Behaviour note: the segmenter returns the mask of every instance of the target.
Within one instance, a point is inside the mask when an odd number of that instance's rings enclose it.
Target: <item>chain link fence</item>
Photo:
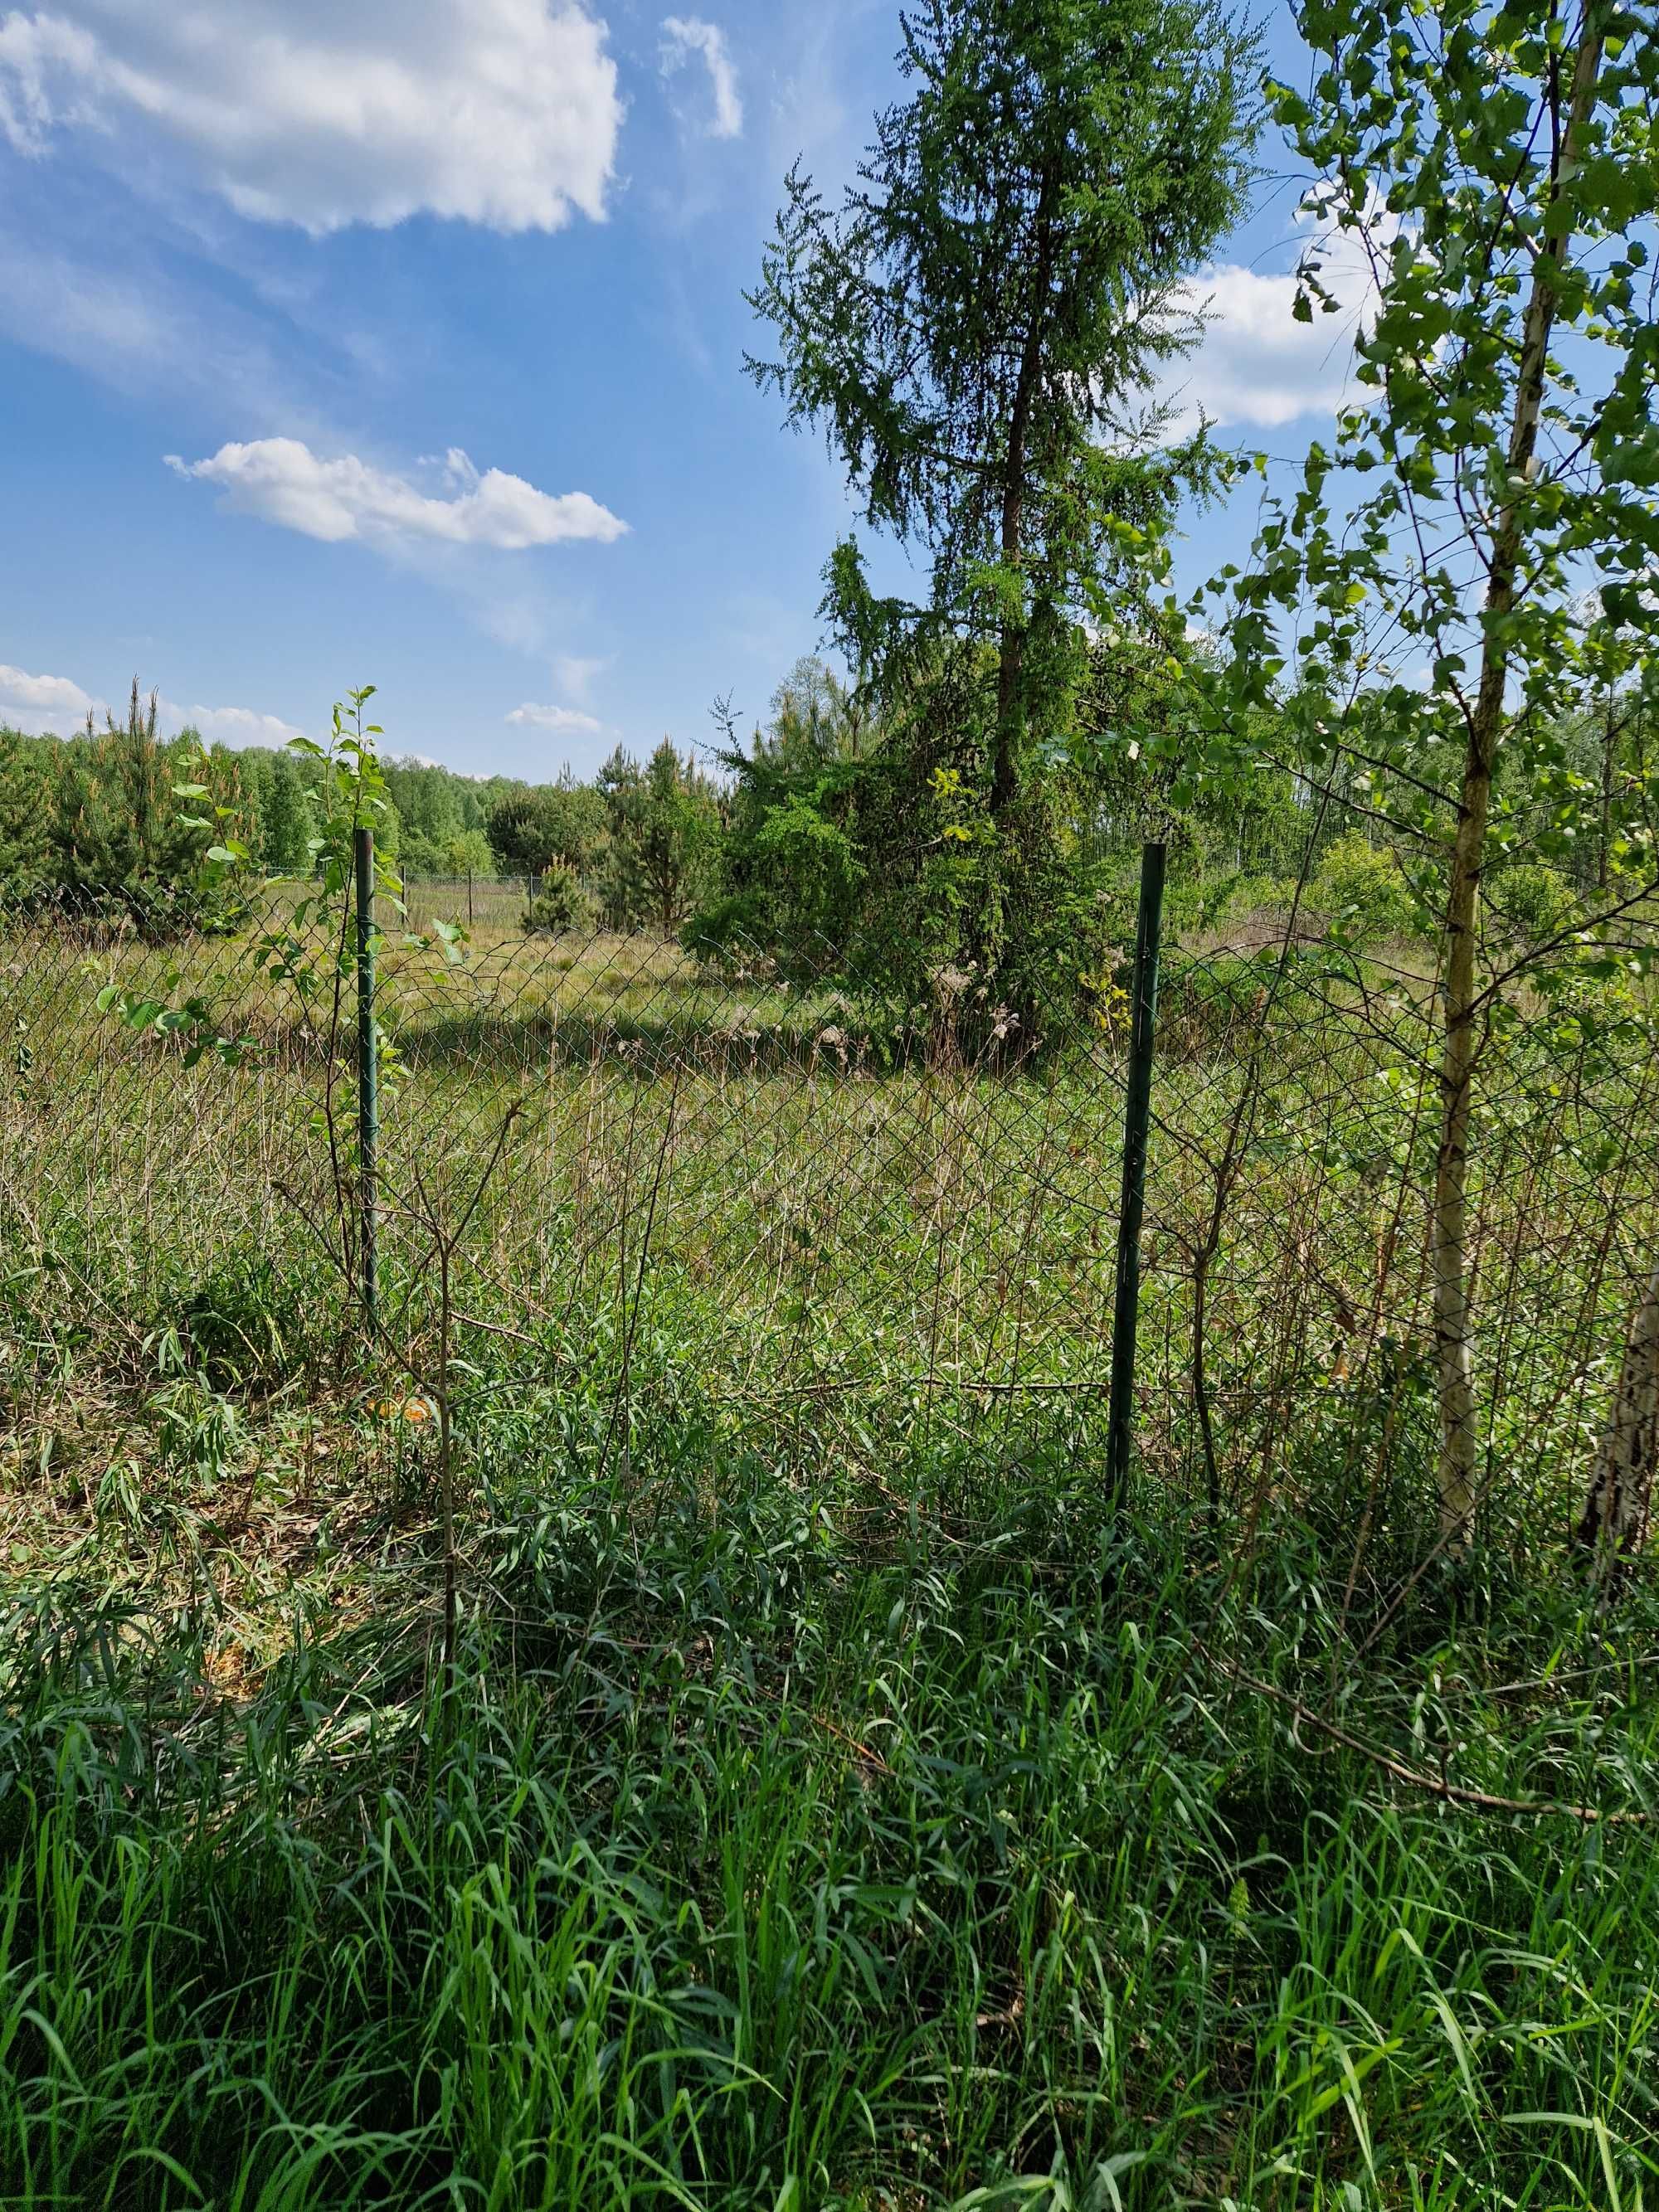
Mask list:
[[[909,1006],[848,989],[840,967],[616,935],[550,938],[425,887],[376,931],[379,1137],[372,1177],[379,1327],[388,1374],[427,1375],[441,1327],[534,1417],[556,1425],[574,1394],[607,1407],[607,1449],[625,1453],[644,1423],[704,1439],[776,1433],[802,1474],[832,1453],[896,1493],[916,1441],[959,1462],[965,1487],[1056,1460],[1103,1480],[1134,990],[1132,973],[1014,1016],[971,970],[943,969]],[[1151,1088],[1131,1413],[1140,1477],[1249,1528],[1273,1504],[1334,1516],[1360,1577],[1392,1571],[1434,1527],[1434,1356],[1426,1222],[1439,1121],[1433,943],[1334,928],[1300,896],[1165,931]],[[348,913],[272,927],[289,902],[273,888],[264,916],[222,934],[56,896],[0,917],[0,1016],[8,1045],[0,1185],[9,1268],[33,1285],[9,1353],[20,1434],[30,1420],[31,1328],[120,1370],[161,1328],[238,1386],[259,1390],[338,1357],[366,1273],[356,940]],[[1520,977],[1491,1001],[1478,1098],[1470,1233],[1485,1533],[1534,1549],[1570,1533],[1659,1228],[1659,1080],[1640,961],[1605,946],[1545,993]]]

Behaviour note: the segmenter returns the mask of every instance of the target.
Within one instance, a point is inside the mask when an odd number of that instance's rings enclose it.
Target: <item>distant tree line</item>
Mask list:
[[[1363,789],[1308,777],[1259,763],[1243,785],[1173,805],[1169,776],[1103,740],[1118,723],[1176,711],[1182,646],[1082,637],[1072,744],[1025,780],[1018,839],[998,831],[988,806],[994,765],[981,720],[950,705],[962,672],[943,668],[922,712],[893,704],[811,657],[796,664],[746,737],[723,702],[708,767],[665,739],[643,763],[620,746],[592,777],[536,784],[404,760],[388,763],[380,842],[405,878],[507,877],[524,882],[527,926],[538,931],[646,930],[720,956],[763,955],[799,973],[835,972],[905,993],[925,992],[940,970],[986,956],[1000,998],[1070,1000],[1112,968],[1132,931],[1135,856],[1148,834],[1170,847],[1176,919],[1204,924],[1243,905],[1284,905],[1305,872],[1307,909],[1363,939],[1435,926],[1414,885],[1413,848],[1348,807]],[[289,751],[207,746],[191,729],[166,739],[135,686],[125,716],[64,739],[0,728],[0,905],[57,891],[127,907],[150,927],[207,920],[196,885],[212,840],[228,826],[270,878],[306,874],[317,821],[313,763]],[[1580,789],[1597,795],[1575,845],[1552,866],[1518,853],[1492,875],[1492,907],[1522,942],[1560,927],[1619,868],[1619,794],[1647,775],[1654,717],[1638,696],[1609,692],[1564,719],[1553,743]]]
[[[215,838],[234,834],[265,877],[301,877],[310,871],[319,819],[314,763],[290,750],[210,745],[190,726],[171,738],[158,734],[156,696],[143,698],[135,680],[126,714],[64,739],[0,726],[0,903],[13,906],[54,891],[128,908],[153,925],[206,919],[198,881]],[[431,763],[392,759],[384,769],[389,803],[376,831],[382,848],[405,878],[522,877],[538,927],[678,929],[718,879],[718,850],[726,820],[725,798],[711,776],[665,741],[645,763],[619,746],[592,780],[533,784],[503,776],[473,777]]]
[[[308,871],[317,820],[312,764],[289,750],[208,745],[191,726],[168,739],[158,736],[156,697],[143,700],[135,682],[126,715],[63,739],[0,727],[0,892],[11,900],[48,888],[155,897],[181,895],[214,836],[208,824],[219,807],[268,876],[301,875]],[[503,778],[493,787],[439,768],[397,762],[386,771],[393,800],[383,835],[405,866],[417,872],[493,872],[495,860],[485,831],[493,792],[508,787]],[[201,786],[208,797],[193,804],[180,801],[182,785]]]

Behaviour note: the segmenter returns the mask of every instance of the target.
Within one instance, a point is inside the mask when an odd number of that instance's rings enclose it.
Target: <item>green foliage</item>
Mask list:
[[[1644,2071],[1659,1882],[1644,1830],[1480,1814],[1396,1781],[1356,1743],[1433,1780],[1441,1765],[1498,1794],[1632,1798],[1659,1741],[1651,1680],[1618,1664],[1556,1592],[1506,1588],[1470,1616],[1438,1589],[1340,1706],[1343,1743],[1304,1720],[1343,1662],[1340,1583],[1305,1536],[1274,1524],[1244,1595],[1194,1568],[1200,1532],[1170,1516],[1108,1537],[1058,1457],[963,1541],[932,1533],[925,1508],[873,1534],[866,1498],[833,1465],[801,1489],[751,1448],[732,1450],[714,1500],[660,1436],[646,1462],[650,1510],[596,1468],[580,1407],[568,1451],[504,1414],[487,1444],[483,1542],[503,1619],[471,1621],[454,1698],[423,1690],[414,1625],[320,1605],[250,1668],[211,1615],[146,1619],[86,1577],[18,1589],[0,1655],[8,1909],[0,1917],[0,1972],[21,1989],[0,2075],[0,2165],[41,2201],[149,2212],[185,2203],[356,2205],[418,2200],[434,2176],[481,2203],[844,2212],[902,2199],[926,2205],[1254,2203],[1266,2212],[1395,2200],[1435,2212],[1534,2198],[1541,2173],[1560,2203],[1635,2204],[1654,2177]],[[177,1486],[224,1456],[212,1401],[171,1388]],[[938,1449],[906,1473],[924,1493],[949,1466]]]
[[[554,785],[511,789],[497,799],[488,817],[488,841],[501,869],[508,874],[533,877],[560,865],[585,878],[593,875],[604,850],[607,823],[604,795],[597,787],[563,781]]]
[[[571,867],[556,863],[542,872],[535,896],[524,914],[522,926],[527,934],[590,934],[599,920],[597,904]]]
[[[107,718],[104,733],[95,732],[89,713],[85,733],[64,748],[57,761],[50,832],[52,879],[83,904],[122,910],[139,933],[156,938],[180,929],[234,921],[238,907],[217,856],[246,853],[239,834],[243,810],[237,777],[223,756],[206,753],[191,731],[167,744],[157,738],[157,695],[142,702],[135,678],[125,723]]]
[[[378,742],[383,734],[380,726],[367,723],[364,712],[376,689],[373,685],[356,688],[333,708],[331,734],[325,744],[301,737],[290,742],[294,755],[309,765],[314,781],[317,829],[311,847],[317,885],[292,910],[296,928],[318,915],[343,912],[355,882],[355,832],[362,827],[374,830],[375,884],[395,901],[402,884],[389,864],[396,840],[386,834],[386,824],[396,811]]]
[[[1063,880],[1065,801],[1040,787],[1073,736],[1091,675],[1090,629],[1157,627],[1141,587],[1147,548],[1164,538],[1178,496],[1215,483],[1218,465],[1203,435],[1171,443],[1167,423],[1130,420],[1157,373],[1198,337],[1185,278],[1229,227],[1241,203],[1252,132],[1251,44],[1209,0],[1139,0],[1103,9],[1063,0],[942,0],[902,21],[907,96],[880,115],[857,181],[835,210],[797,169],[751,304],[776,332],[777,356],[748,362],[757,383],[780,393],[790,422],[824,430],[867,523],[927,553],[932,586],[923,605],[873,596],[855,543],[838,547],[828,568],[825,612],[878,714],[880,766],[860,747],[852,775],[789,774],[775,838],[807,868],[806,908],[781,926],[839,928],[868,884],[885,911],[865,938],[888,937],[911,973],[943,960],[968,963],[1026,1003],[1051,975],[1039,942]],[[934,772],[956,775],[963,807],[949,824],[928,820]],[[769,864],[753,840],[735,871],[754,889]]]
[[[317,833],[313,796],[294,756],[284,751],[270,758],[268,789],[260,825],[259,860],[272,875],[284,876],[305,873],[310,864],[312,842]]]
[[[179,817],[191,811],[174,803],[179,782],[198,786],[212,821],[247,849],[251,865],[273,878],[307,875],[326,804],[313,757],[302,749],[209,748],[188,728],[169,742],[157,738],[151,708],[134,701],[124,726],[89,730],[68,741],[0,730],[0,896],[13,902],[42,890],[69,890],[79,902],[116,901],[119,885],[129,886],[129,902],[191,920],[190,872],[211,838]],[[378,848],[416,875],[493,877],[498,863],[488,831],[492,813],[507,802],[529,804],[555,825],[526,860],[516,852],[511,866],[520,875],[562,858],[593,879],[605,840],[604,805],[593,787],[565,781],[531,793],[503,778],[476,779],[426,762],[388,761],[376,815]]]
[[[1309,889],[1309,899],[1341,935],[1357,944],[1380,938],[1409,934],[1420,927],[1422,916],[1410,879],[1391,845],[1374,843],[1362,830],[1345,831],[1327,849]]]
[[[1526,949],[1556,945],[1577,930],[1586,919],[1583,903],[1564,873],[1546,865],[1516,860],[1490,872],[1483,884],[1483,896],[1492,920],[1506,939]]]
[[[1652,622],[1642,598],[1655,555],[1653,331],[1644,289],[1659,177],[1652,142],[1659,46],[1638,11],[1599,0],[1564,15],[1545,0],[1526,0],[1492,22],[1473,4],[1439,8],[1428,21],[1406,0],[1376,8],[1303,7],[1297,20],[1324,64],[1309,88],[1273,87],[1277,117],[1318,178],[1308,210],[1380,275],[1382,301],[1357,349],[1361,403],[1340,412],[1334,444],[1312,444],[1294,501],[1269,497],[1248,571],[1224,574],[1207,618],[1227,642],[1207,756],[1188,761],[1189,781],[1261,748],[1240,743],[1242,701],[1279,708],[1274,751],[1321,782],[1351,754],[1375,801],[1416,834],[1424,860],[1448,866],[1456,793],[1483,678],[1510,707],[1486,745],[1494,797],[1482,845],[1491,872],[1522,858],[1605,881],[1614,847],[1638,876],[1653,873],[1654,769],[1638,734]],[[1575,54],[1600,56],[1583,129],[1585,157],[1563,170],[1561,138]],[[1517,412],[1517,386],[1535,279],[1552,319],[1552,343]],[[1499,535],[1516,565],[1505,605],[1479,615],[1468,574],[1490,571]],[[1301,317],[1353,307],[1331,294],[1319,246],[1303,263]],[[1363,495],[1353,514],[1333,507],[1334,488],[1359,480]],[[1529,456],[1517,472],[1510,445],[1523,431]],[[1591,558],[1600,588],[1579,597]]]
[[[710,780],[689,755],[683,760],[665,738],[643,768],[620,747],[600,770],[596,789],[604,804],[606,834],[603,876],[603,902],[612,926],[654,927],[665,939],[672,936],[714,878],[722,822],[721,801]]]
[[[326,1280],[319,1269],[277,1265],[270,1253],[243,1252],[228,1256],[197,1281],[180,1286],[173,1310],[180,1341],[210,1386],[221,1389],[276,1389],[323,1356],[326,1342],[319,1327],[325,1314]]]
[[[414,839],[422,855],[437,855],[448,842],[478,826],[478,803],[467,804],[466,781],[438,765],[410,760],[387,760],[382,764],[386,799],[396,811],[405,839]]]
[[[1595,952],[1641,890],[1612,901],[1616,852],[1656,883],[1652,772],[1622,780],[1608,748],[1598,790],[1575,767],[1562,728],[1589,697],[1613,698],[1652,652],[1659,435],[1650,261],[1659,204],[1659,48],[1650,10],[1607,0],[1518,0],[1495,11],[1473,0],[1425,9],[1418,0],[1307,0],[1296,21],[1320,63],[1306,88],[1272,87],[1277,118],[1316,180],[1303,204],[1375,284],[1356,349],[1356,402],[1338,410],[1334,442],[1313,442],[1294,499],[1267,496],[1248,572],[1223,571],[1230,660],[1211,690],[1212,734],[1185,774],[1237,773],[1240,702],[1263,708],[1279,692],[1285,729],[1273,749],[1317,784],[1362,769],[1370,812],[1413,841],[1422,904],[1442,919],[1437,1139],[1427,1181],[1441,1413],[1440,1497],[1448,1542],[1467,1531],[1480,1492],[1474,1304],[1480,1081],[1489,1044],[1511,1018],[1505,994]],[[1515,924],[1482,890],[1513,863],[1566,865],[1593,842],[1603,911],[1566,936],[1547,927],[1547,885],[1520,877]],[[1299,269],[1298,318],[1354,309],[1326,283],[1317,246]],[[1599,591],[1587,605],[1578,595],[1593,563]]]
[[[749,363],[756,380],[781,392],[791,420],[824,427],[872,524],[927,544],[935,556],[933,608],[996,636],[1026,631],[1037,605],[1066,606],[1094,574],[1121,511],[1167,495],[1169,465],[1108,460],[1100,437],[1121,427],[1120,409],[1196,336],[1182,281],[1230,226],[1241,201],[1250,128],[1249,46],[1216,9],[1180,0],[1143,0],[1104,11],[1066,0],[946,0],[904,22],[901,64],[912,93],[880,116],[860,176],[838,212],[796,171],[751,304],[777,331],[780,357]]]
[[[128,1029],[146,1033],[180,1047],[181,1066],[188,1071],[210,1051],[228,1066],[237,1066],[253,1046],[247,1035],[224,1033],[215,1005],[201,993],[184,993],[182,970],[170,967],[159,980],[159,991],[129,992],[115,983],[104,983],[97,991],[94,1003],[100,1014],[114,1014]],[[96,961],[88,963],[88,976],[94,979],[99,971]],[[147,925],[146,933],[159,933],[153,921]]]
[[[1172,829],[1161,781],[1115,734],[1115,716],[1152,714],[1152,696],[1176,696],[1157,654],[1131,681],[1128,648],[1093,647],[1077,712],[1096,735],[1055,752],[998,827],[990,817],[983,653],[938,652],[913,693],[879,707],[813,661],[799,664],[773,700],[770,719],[744,749],[730,735],[719,757],[732,780],[717,895],[688,924],[684,941],[763,949],[797,975],[836,973],[845,988],[927,1000],[944,970],[972,971],[972,1001],[991,1026],[1044,1024],[1088,1000],[1086,977],[1113,963],[1118,942],[1133,930],[1128,860],[1147,834],[1194,841]]]
[[[11,729],[0,728],[0,895],[9,902],[25,902],[50,882],[52,871],[52,799],[55,768],[52,740],[28,738]]]
[[[866,2212],[881,2204],[1258,2208],[1636,2203],[1655,2169],[1646,2072],[1659,1881],[1650,1831],[1553,1808],[1650,1809],[1659,1730],[1652,1589],[1590,1604],[1532,1532],[1558,1520],[1551,1434],[1571,1458],[1603,1258],[1583,1228],[1636,1157],[1587,1160],[1649,1073],[1639,1033],[1559,1119],[1516,1139],[1485,1220],[1491,1263],[1548,1194],[1492,1437],[1521,1526],[1452,1563],[1431,1549],[1421,1339],[1350,1379],[1321,1342],[1343,1297],[1410,1308],[1417,1224],[1390,1266],[1376,1159],[1420,1139],[1401,1075],[1421,1031],[1384,992],[1340,1023],[1330,948],[1281,982],[1274,957],[1170,961],[1164,1021],[1155,1167],[1165,1178],[1144,1342],[1184,1364],[1187,1281],[1239,1100],[1254,1117],[1218,1260],[1212,1353],[1231,1513],[1219,1536],[1188,1505],[1192,1437],[1163,1420],[1124,1516],[1104,1510],[1099,1450],[1120,1091],[1089,1055],[992,1082],[922,1059],[893,1079],[840,1072],[836,1050],[878,1002],[758,987],[711,1006],[705,978],[656,945],[601,1051],[579,1025],[585,993],[526,1007],[515,1036],[490,979],[471,1057],[455,1000],[434,994],[410,1051],[399,1194],[467,1183],[493,1104],[527,1075],[549,1109],[545,1142],[482,1221],[453,1364],[469,1510],[458,1666],[444,1695],[434,1632],[432,1426],[363,1410],[385,1386],[337,1366],[340,1291],[312,1218],[264,1220],[248,1157],[281,1122],[270,1091],[198,1133],[197,1114],[231,1086],[100,1051],[95,1118],[67,1113],[70,1043],[50,1038],[52,1115],[20,1116],[3,1234],[10,1571],[0,1638],[0,1972],[21,2001],[0,2022],[0,2168],[33,2201],[110,2208],[456,2203]],[[354,710],[319,758],[322,887],[377,798],[371,730]],[[981,811],[937,758],[915,821],[933,896],[975,881]],[[211,1165],[188,1228],[213,1255],[155,1266],[154,1131],[172,1128]],[[1559,1092],[1570,1027],[1638,1020],[1644,994],[1624,981],[1510,1047],[1506,1075]],[[1071,797],[1039,854],[1110,812],[1090,866],[1114,865],[1161,793],[1054,780]],[[732,1014],[813,1057],[798,1085],[702,1057]],[[891,803],[860,738],[846,826]],[[1263,1004],[1306,983],[1306,1006],[1262,1048]],[[1512,1455],[1513,1425],[1559,1401],[1560,1426]],[[291,1070],[299,1098],[337,1055],[328,1036]],[[1518,1815],[1441,1794],[1462,1789],[1546,1807]],[[634,970],[595,969],[586,988],[608,1007]]]
[[[469,875],[485,880],[494,877],[496,872],[495,857],[485,830],[471,828],[446,839],[438,852],[442,872],[454,876]]]
[[[854,695],[818,660],[801,660],[774,696],[770,720],[745,750],[724,705],[716,710],[726,738],[718,758],[732,781],[712,892],[684,926],[684,941],[696,947],[763,950],[802,972],[818,972],[845,957],[857,933],[867,871],[860,829],[887,766],[873,733],[866,728]]]

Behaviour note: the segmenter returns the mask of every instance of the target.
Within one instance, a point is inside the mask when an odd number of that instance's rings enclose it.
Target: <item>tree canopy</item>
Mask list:
[[[1193,343],[1201,326],[1187,280],[1237,218],[1247,179],[1254,124],[1251,40],[1210,0],[935,0],[902,18],[900,64],[912,91],[882,113],[855,182],[836,208],[796,169],[751,303],[776,334],[777,353],[747,362],[757,382],[781,394],[789,421],[824,430],[871,526],[925,547],[932,557],[932,599],[924,609],[872,601],[851,544],[831,563],[830,610],[854,657],[881,672],[921,630],[994,640],[995,696],[988,796],[992,817],[1004,818],[1018,796],[1032,721],[1046,735],[1065,712],[1079,614],[1101,614],[1124,576],[1115,557],[1124,536],[1164,526],[1176,489],[1203,481],[1209,463],[1202,437],[1169,447],[1149,437],[1145,405],[1158,370]]]

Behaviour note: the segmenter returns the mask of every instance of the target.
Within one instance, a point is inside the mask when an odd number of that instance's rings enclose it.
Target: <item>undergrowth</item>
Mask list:
[[[225,1566],[239,1531],[200,1521],[166,1573],[112,1575],[105,1539],[12,1577],[0,1667],[0,2201],[21,2206],[295,2208],[305,2206],[904,2208],[1637,2207],[1655,2189],[1654,2023],[1659,1869],[1650,1829],[1559,1809],[1640,1810],[1653,1795],[1655,1603],[1640,1588],[1597,1614],[1574,1585],[1477,1555],[1421,1575],[1405,1609],[1355,1619],[1310,1534],[1275,1522],[1229,1563],[1150,1492],[1121,1522],[1103,1510],[1094,1464],[1060,1435],[975,1481],[922,1437],[883,1492],[841,1463],[767,1450],[686,1407],[618,1455],[584,1426],[478,1422],[461,1656],[448,1694],[437,1670],[432,1566],[403,1481],[361,1510],[345,1580],[291,1578],[254,1633],[227,1639]],[[1452,1801],[1446,1787],[1557,1808],[1519,1815]]]
[[[0,1236],[0,2205],[240,2212],[360,2206],[778,2212],[1155,2212],[1633,2211],[1654,2197],[1659,1591],[1638,1567],[1597,1592],[1565,1547],[1630,1296],[1619,1239],[1648,1218],[1646,1056],[1511,1050],[1512,1091],[1482,1158],[1489,1389],[1482,1506],[1459,1557],[1433,1549],[1436,1421],[1408,1192],[1427,1129],[1380,976],[1359,975],[1367,1024],[1335,1033],[1313,1002],[1264,1048],[1260,963],[1172,963],[1143,1297],[1137,1486],[1115,1512],[1103,1480],[1120,1096],[1096,1051],[995,1075],[918,1065],[877,1081],[846,1064],[845,1008],[797,1007],[806,1055],[768,1054],[737,996],[713,1028],[674,955],[594,959],[549,1041],[532,1023],[489,1027],[524,982],[521,947],[447,989],[479,1027],[412,1026],[383,1135],[382,1341],[367,1352],[325,1226],[298,1073],[176,1066],[154,1039],[113,1048],[75,1018],[76,968],[30,1016],[40,1048],[8,1119]],[[483,1193],[435,1358],[427,1189]],[[501,1117],[532,1083],[539,1115],[497,1163]],[[453,1674],[440,1661],[447,1565],[461,1597]],[[444,1476],[459,1491],[459,1555],[440,1558]],[[671,1054],[678,1024],[719,1051]]]

